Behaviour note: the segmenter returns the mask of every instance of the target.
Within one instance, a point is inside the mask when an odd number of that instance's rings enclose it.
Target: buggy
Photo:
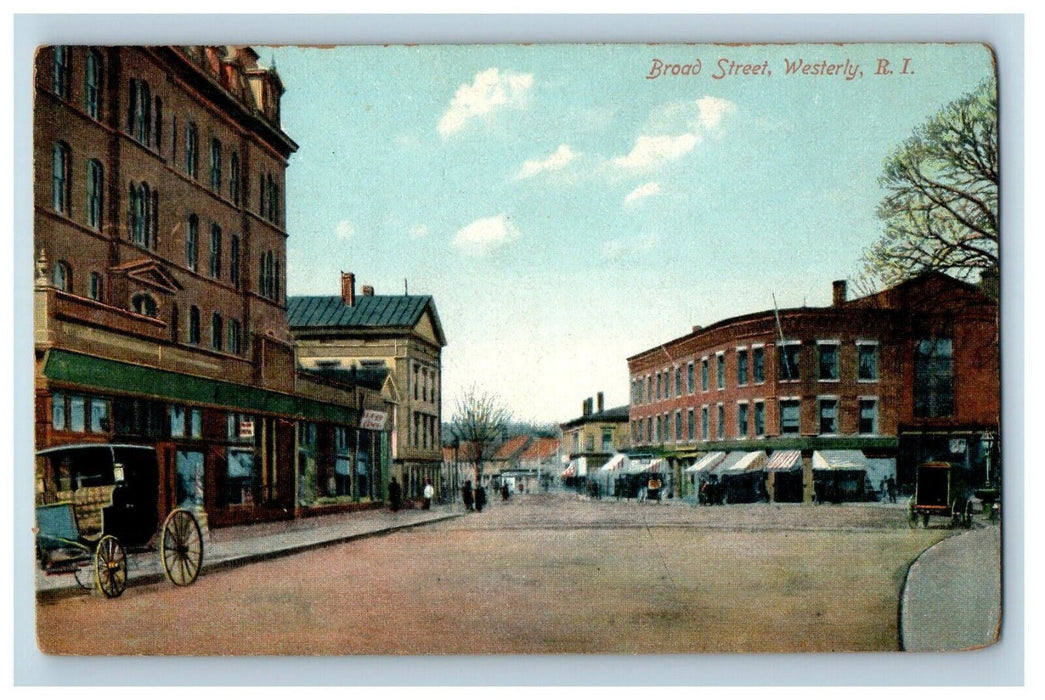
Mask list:
[[[199,524],[191,512],[181,508],[172,510],[160,527],[158,504],[160,488],[159,465],[155,448],[134,445],[94,444],[65,446],[42,450],[36,455],[44,461],[45,480],[49,478],[55,485],[54,502],[36,505],[36,552],[41,568],[49,575],[72,573],[83,588],[96,588],[109,599],[120,596],[126,588],[128,552],[158,551],[161,566],[167,579],[176,586],[188,586],[198,578],[203,558],[203,539]]]
[[[928,527],[930,516],[939,516],[950,517],[952,527],[970,527],[972,523],[973,505],[965,469],[947,462],[926,462],[917,466],[915,493],[908,505],[908,522],[911,527],[916,526],[919,519],[924,527]]]

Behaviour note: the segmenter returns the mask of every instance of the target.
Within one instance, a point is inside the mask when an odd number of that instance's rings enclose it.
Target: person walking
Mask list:
[[[470,479],[467,480],[461,490],[463,503],[466,511],[473,511],[473,493]]]
[[[424,510],[430,510],[433,497],[435,492],[434,487],[429,479],[427,479],[423,490],[423,506]]]
[[[389,505],[391,512],[395,513],[401,508],[402,489],[394,476],[390,480],[388,487],[388,491]]]
[[[485,488],[480,483],[475,490],[475,508],[476,512],[481,512],[487,501]]]
[[[510,496],[510,490],[506,481],[501,487],[500,494],[501,492],[502,501],[508,501]]]

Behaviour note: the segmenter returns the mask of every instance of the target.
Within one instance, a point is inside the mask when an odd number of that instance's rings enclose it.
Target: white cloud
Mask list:
[[[481,257],[517,238],[521,235],[518,229],[503,213],[496,216],[479,219],[467,225],[456,233],[453,240],[453,245],[466,254],[476,257]]]
[[[631,204],[641,199],[661,193],[661,188],[659,182],[650,182],[637,187],[624,197],[624,204]]]
[[[622,168],[632,170],[651,170],[687,154],[701,141],[701,137],[693,133],[684,133],[677,136],[649,136],[643,135],[638,137],[630,153],[613,159],[613,163]]]
[[[477,73],[471,85],[463,84],[458,88],[447,111],[442,115],[437,126],[438,133],[445,138],[461,130],[470,120],[506,106],[519,106],[533,84],[533,74],[502,73],[494,67]]]
[[[657,248],[660,242],[660,237],[656,234],[645,234],[633,237],[613,239],[603,244],[603,253],[605,257],[614,259],[621,258],[627,255],[638,255],[649,252]]]
[[[703,128],[709,131],[716,130],[719,126],[724,115],[735,110],[735,104],[729,101],[709,96],[705,96],[696,101],[699,112],[699,125]]]
[[[335,234],[338,239],[346,241],[351,239],[355,234],[356,232],[352,224],[347,220],[342,220],[336,225]]]
[[[429,230],[427,226],[423,224],[419,224],[410,228],[408,232],[409,237],[414,239],[423,238],[429,235]]]
[[[522,179],[531,177],[542,172],[559,170],[563,168],[578,156],[565,144],[561,144],[555,152],[543,160],[527,160],[518,174],[515,179]]]

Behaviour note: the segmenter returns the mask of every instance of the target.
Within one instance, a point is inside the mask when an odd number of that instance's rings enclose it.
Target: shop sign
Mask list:
[[[360,424],[361,429],[381,431],[385,429],[387,418],[387,413],[382,411],[370,410],[365,410],[362,416]]]
[[[255,434],[254,421],[250,419],[246,419],[244,420],[240,420],[239,425],[239,437],[242,439],[254,438]]]

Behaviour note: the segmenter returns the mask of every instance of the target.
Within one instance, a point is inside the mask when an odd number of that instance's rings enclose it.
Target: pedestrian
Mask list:
[[[502,501],[506,502],[509,500],[510,492],[508,485],[505,482],[501,487],[501,493]]]
[[[886,485],[888,493],[890,503],[896,503],[896,485],[894,477],[889,476],[886,481]]]
[[[484,487],[480,484],[475,488],[475,508],[476,512],[481,512],[486,503],[486,492]]]
[[[473,511],[473,493],[470,479],[469,481],[468,479],[462,487],[462,498],[466,511]]]
[[[423,506],[424,510],[430,510],[435,491],[434,486],[432,485],[430,480],[427,479],[423,491]]]
[[[393,476],[390,481],[388,487],[388,491],[389,505],[391,512],[395,513],[400,509],[402,493],[401,488],[395,477]]]

